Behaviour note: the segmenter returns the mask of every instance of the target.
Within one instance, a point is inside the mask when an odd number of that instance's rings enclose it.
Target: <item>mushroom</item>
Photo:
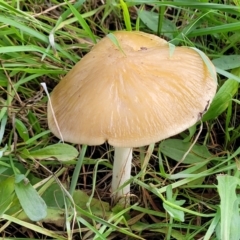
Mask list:
[[[48,121],[49,127],[53,134],[65,141],[78,144],[99,145],[107,142],[115,148],[112,182],[112,191],[114,199],[130,194],[130,184],[122,185],[131,178],[132,148],[148,145],[178,134],[196,123],[207,109],[215,94],[217,85],[215,68],[205,55],[188,47],[170,47],[167,41],[154,35],[136,31],[131,32],[119,31],[105,37],[94,46],[92,50],[81,59],[67,74],[54,89],[51,95],[52,111],[48,103]]]

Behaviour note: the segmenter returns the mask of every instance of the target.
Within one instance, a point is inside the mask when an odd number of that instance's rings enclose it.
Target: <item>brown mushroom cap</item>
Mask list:
[[[113,33],[121,49],[108,37],[103,38],[89,53],[84,56],[60,82],[51,93],[51,100],[54,111],[63,139],[68,142],[92,145],[100,145],[106,141],[116,147],[132,147],[148,145],[179,133],[188,128],[197,122],[201,114],[212,100],[216,91],[217,83],[199,54],[191,48],[185,47],[176,47],[174,51],[170,53],[169,44],[164,40],[153,35],[140,32],[130,32],[121,31]],[[48,120],[49,128],[57,137],[61,136],[55,123],[52,112],[48,105]],[[209,60],[211,71],[215,73],[215,69]]]

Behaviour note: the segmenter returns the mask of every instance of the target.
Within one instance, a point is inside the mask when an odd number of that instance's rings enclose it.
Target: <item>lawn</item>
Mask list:
[[[85,240],[116,239],[171,239],[184,240],[201,239],[240,240],[240,110],[239,90],[240,74],[240,0],[174,0],[170,1],[132,0],[68,0],[52,0],[6,1],[0,0],[0,133],[0,237],[5,240],[16,239],[22,240],[49,239],[81,239]],[[106,35],[117,45],[113,36],[116,30],[140,31],[162,37],[175,47],[186,46],[206,54],[214,65],[217,73],[217,92],[208,110],[197,123],[179,134],[147,146],[133,148],[133,156],[130,183],[131,187],[130,202],[115,202],[111,196],[111,186],[113,166],[114,148],[107,142],[98,146],[79,145],[59,140],[49,129],[47,118],[47,107],[49,95],[62,78]],[[90,106],[93,112],[98,110]]]

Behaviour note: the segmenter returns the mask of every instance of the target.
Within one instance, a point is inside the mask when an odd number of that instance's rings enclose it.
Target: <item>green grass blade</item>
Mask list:
[[[30,223],[20,220],[16,217],[11,216],[6,214],[2,214],[1,217],[1,218],[12,222],[31,230],[34,232],[40,233],[50,237],[55,238],[59,240],[67,240],[67,238],[63,237],[62,234],[58,234],[53,231],[49,230],[46,228],[41,227],[34,224]]]
[[[4,115],[1,120],[0,131],[0,145],[1,143],[5,132],[5,128],[7,123],[7,119],[8,119],[7,115]]]
[[[239,184],[240,186],[240,180],[237,178],[232,176],[224,175],[219,175],[218,177],[217,175],[218,185],[218,190],[221,200],[220,204],[221,216],[221,231],[220,235],[221,239],[235,240],[240,238],[240,231],[239,227],[240,225],[239,204],[238,199],[236,193],[236,189]]]
[[[218,209],[215,216],[212,220],[210,225],[203,239],[204,240],[210,240],[212,235],[214,234],[214,232],[216,229],[219,223],[221,215],[220,214],[220,209]]]
[[[233,98],[236,93],[237,93],[239,84],[238,82],[232,79],[228,79],[228,80],[224,82],[224,83],[219,90],[215,96],[206,114],[205,113],[201,121],[207,121],[213,119],[214,119],[217,117],[226,110]]]
[[[126,27],[127,31],[132,31],[131,21],[130,16],[127,5],[126,4],[123,0],[120,0],[120,4],[123,11],[124,22]]]
[[[82,27],[86,32],[93,42],[96,43],[97,41],[90,27],[83,17],[82,16],[76,9],[74,6],[69,3],[68,4],[68,5],[74,15],[78,20],[78,21]]]
[[[77,183],[80,172],[82,165],[85,154],[87,149],[87,145],[82,145],[82,147],[79,158],[78,158],[74,171],[72,178],[72,179],[69,191],[70,195],[73,196],[73,193],[76,188]]]

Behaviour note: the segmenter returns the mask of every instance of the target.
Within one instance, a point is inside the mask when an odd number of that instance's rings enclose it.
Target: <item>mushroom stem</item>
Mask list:
[[[116,200],[130,193],[130,184],[128,184],[121,189],[119,189],[124,183],[130,179],[131,175],[132,152],[132,148],[127,148],[115,147],[114,160],[113,168],[112,183],[112,194],[114,199]]]

